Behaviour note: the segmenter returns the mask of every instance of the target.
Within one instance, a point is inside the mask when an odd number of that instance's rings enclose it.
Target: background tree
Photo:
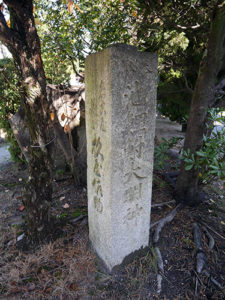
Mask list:
[[[159,56],[159,73],[158,98],[159,108],[163,115],[167,116],[172,120],[182,122],[187,120],[192,96],[195,84],[198,74],[199,67],[206,45],[210,24],[210,17],[215,1],[197,1],[193,0],[183,1],[179,1],[138,0],[138,15],[136,24],[137,30],[137,42],[140,48],[146,51],[157,51]]]
[[[35,1],[35,18],[39,35],[41,40],[43,62],[46,74],[47,82],[56,84],[61,83],[69,84],[70,74],[75,74],[79,79],[79,74],[82,81],[82,73],[84,70],[84,60],[87,55],[104,48],[113,43],[132,43],[135,37],[133,33],[133,24],[136,18],[136,8],[134,0],[130,1],[93,0],[93,1],[84,0],[76,1],[60,0],[56,1],[50,0],[43,0],[41,1]]]
[[[199,73],[192,99],[190,115],[189,117],[187,131],[185,139],[184,150],[190,149],[190,154],[196,156],[196,151],[200,150],[203,144],[203,137],[206,130],[207,110],[215,101],[216,85],[219,73],[223,71],[225,54],[225,1],[218,1],[213,12],[210,31],[208,41],[207,51],[201,62]],[[200,197],[198,193],[198,169],[193,168],[190,170],[185,169],[185,165],[183,161],[176,185],[176,196],[179,201],[183,201],[187,203],[195,204],[198,201]]]
[[[23,109],[24,109],[26,123],[30,134],[31,139],[30,160],[28,169],[29,175],[26,189],[26,193],[23,197],[23,201],[25,205],[27,212],[28,230],[33,239],[37,240],[44,237],[49,230],[51,223],[49,211],[52,193],[52,161],[49,150],[51,146],[50,142],[52,138],[49,134],[48,127],[48,109],[46,91],[46,81],[41,56],[40,43],[35,26],[33,14],[33,0],[3,0],[9,9],[10,17],[10,28],[6,23],[2,12],[0,12],[0,40],[8,49],[11,53],[20,75],[20,95]]]

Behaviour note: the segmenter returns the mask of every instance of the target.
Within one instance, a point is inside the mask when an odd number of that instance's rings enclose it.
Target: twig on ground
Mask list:
[[[159,203],[151,205],[151,208],[159,208],[163,206],[167,206],[171,204],[175,204],[177,202],[175,200],[171,200],[171,201]]]
[[[203,222],[199,222],[206,227],[221,238],[225,240],[225,237],[220,234],[212,228],[205,223]]]
[[[71,222],[74,224],[81,220],[82,219],[87,217],[88,216],[86,213],[85,215],[81,215],[75,218],[70,221]]]
[[[158,224],[160,224],[158,223],[162,220],[161,219],[155,222],[150,225],[150,229],[151,229]]]
[[[209,240],[209,248],[212,249],[214,248],[215,243],[214,239],[205,226],[202,226],[202,227],[206,234]]]
[[[198,274],[197,274],[195,270],[193,270],[196,276],[201,284],[201,285],[205,287],[205,285],[202,281]]]
[[[198,277],[196,276],[195,290],[195,295],[197,298],[198,290]]]
[[[71,176],[70,174],[69,176],[61,178],[55,179],[54,178],[55,182],[60,182],[69,180],[73,178],[72,174]]]
[[[162,229],[164,226],[166,224],[172,221],[177,213],[178,209],[180,209],[182,205],[183,204],[178,204],[167,216],[159,221],[158,224],[157,229],[156,227],[155,232],[153,238],[153,242],[156,243],[158,242],[159,238],[159,234]]]
[[[213,275],[212,277],[208,271],[204,270],[204,274],[210,279],[212,283],[220,289],[223,293],[224,295],[225,293],[223,286],[213,277]]]

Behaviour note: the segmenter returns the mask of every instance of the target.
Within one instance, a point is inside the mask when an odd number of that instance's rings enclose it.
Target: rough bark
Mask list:
[[[202,60],[192,99],[191,107],[184,146],[184,150],[190,149],[191,153],[195,153],[202,147],[203,141],[203,136],[206,129],[206,125],[207,109],[213,101],[215,96],[215,86],[218,73],[222,67],[225,50],[225,46],[224,42],[225,38],[225,1],[218,1],[213,14],[209,36],[206,56]],[[201,200],[200,194],[198,188],[198,170],[193,168],[186,172],[184,163],[182,163],[175,190],[176,198],[177,200],[193,205],[197,203]]]
[[[49,151],[51,146],[48,143],[51,138],[48,131],[48,110],[45,75],[41,58],[40,43],[36,30],[33,15],[33,0],[4,0],[4,3],[8,6],[10,13],[11,29],[5,23],[0,21],[0,39],[12,54],[16,65],[20,71],[22,91],[21,93],[22,105],[25,112],[25,120],[31,140],[30,156],[29,161],[29,175],[27,183],[26,192],[23,198],[27,213],[28,228],[28,232],[33,240],[43,239],[49,231],[51,227],[51,222],[49,212],[49,207],[51,206],[52,190],[52,159]]]

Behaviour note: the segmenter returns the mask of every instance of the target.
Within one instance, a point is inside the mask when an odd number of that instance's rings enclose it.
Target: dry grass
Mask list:
[[[89,279],[95,270],[95,257],[88,246],[88,234],[86,228],[82,233],[82,237],[78,238],[75,243],[64,238],[57,239],[56,241],[45,245],[33,253],[28,254],[15,250],[13,256],[6,253],[3,257],[5,263],[1,266],[0,281],[1,292],[8,297],[17,294],[19,299],[75,299],[79,296],[88,294],[87,288]],[[74,237],[78,234],[76,230],[70,234]]]

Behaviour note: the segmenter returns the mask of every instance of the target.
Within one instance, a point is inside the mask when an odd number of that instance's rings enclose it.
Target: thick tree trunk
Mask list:
[[[214,99],[215,95],[215,86],[218,73],[221,69],[225,52],[225,47],[224,43],[225,39],[225,1],[218,1],[218,2],[213,15],[209,37],[207,50],[207,54],[202,60],[192,100],[186,135],[184,146],[184,150],[190,149],[191,153],[195,153],[202,147],[203,141],[203,136],[205,132],[206,126],[207,109]],[[198,171],[193,168],[186,172],[184,163],[182,163],[175,190],[176,198],[178,200],[192,205],[197,203],[201,198],[198,189]]]
[[[33,15],[33,0],[3,0],[10,10],[11,29],[0,18],[0,39],[9,49],[20,72],[22,89],[21,95],[22,103],[25,113],[25,120],[31,139],[31,145],[29,163],[29,174],[26,191],[23,200],[27,212],[28,230],[32,239],[37,241],[44,238],[51,227],[51,223],[49,213],[49,208],[51,204],[52,192],[52,177],[51,173],[52,167],[52,161],[49,150],[52,145],[47,143],[51,140],[48,130],[48,110],[46,90],[46,80],[41,57],[40,42],[35,27]]]

